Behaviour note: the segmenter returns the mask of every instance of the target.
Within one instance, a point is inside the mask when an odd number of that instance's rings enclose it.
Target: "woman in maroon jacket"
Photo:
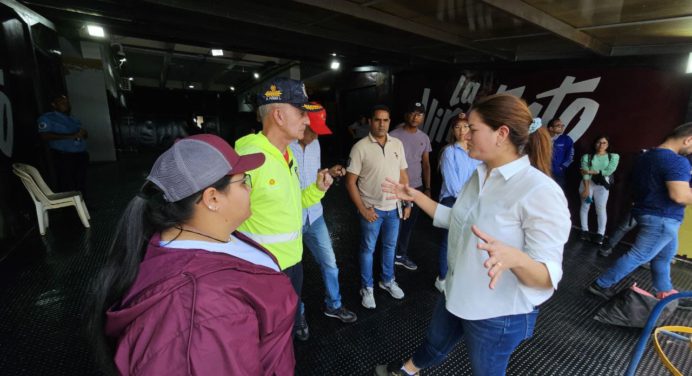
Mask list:
[[[291,335],[297,298],[287,277],[281,273],[275,258],[262,247],[234,230],[250,215],[250,177],[243,172],[259,167],[264,161],[262,153],[240,156],[222,139],[212,135],[196,135],[179,141],[158,158],[141,190],[129,204],[119,224],[106,264],[96,280],[91,327],[99,352],[111,371],[126,375],[292,375],[295,363]]]

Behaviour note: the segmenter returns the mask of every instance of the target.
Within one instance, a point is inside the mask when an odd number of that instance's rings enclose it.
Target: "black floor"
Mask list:
[[[10,250],[0,250],[0,375],[100,375],[81,332],[84,320],[81,312],[88,297],[87,288],[90,279],[102,263],[120,211],[142,182],[153,158],[131,156],[116,164],[92,166],[90,171],[91,203],[97,209],[92,215],[92,227],[88,231],[82,227],[73,209],[62,209],[50,212],[51,226],[44,238],[34,228],[19,245]],[[421,266],[414,272],[397,268],[397,280],[407,296],[397,302],[381,290],[376,291],[377,310],[367,310],[360,305],[357,251],[359,233],[356,215],[341,182],[324,199],[326,217],[340,268],[343,304],[358,314],[358,322],[348,325],[327,317],[322,314],[323,288],[318,267],[306,250],[304,297],[311,338],[306,343],[296,343],[297,375],[370,375],[375,364],[408,357],[423,338],[433,306],[440,294],[432,287],[436,275],[438,234],[427,218],[421,217],[412,241],[412,258]],[[584,292],[584,287],[611,262],[597,256],[593,245],[575,239],[569,242],[565,251],[564,276],[556,295],[541,307],[534,338],[521,346],[513,355],[508,371],[509,375],[622,375],[641,331],[600,324],[591,318],[603,303]],[[471,375],[464,346],[460,345],[444,363],[423,373],[431,375]],[[683,374],[692,374],[692,350],[689,345],[669,341],[664,347]],[[639,375],[668,375],[650,346],[639,368]],[[681,290],[692,290],[692,267],[678,262],[673,268],[674,284]],[[692,326],[692,312],[679,310],[665,323]],[[649,272],[641,268],[631,276],[641,287],[650,288]]]

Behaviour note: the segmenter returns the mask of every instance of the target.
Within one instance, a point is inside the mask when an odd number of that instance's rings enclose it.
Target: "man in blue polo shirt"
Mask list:
[[[554,180],[562,187],[563,191],[566,189],[566,171],[573,161],[574,153],[573,141],[570,136],[564,134],[564,124],[558,117],[550,120],[547,126],[547,129],[553,141],[553,151],[551,169]]]
[[[634,195],[634,203],[632,213],[640,227],[638,235],[631,249],[618,259],[612,267],[602,274],[588,287],[588,291],[605,299],[611,299],[617,291],[612,287],[641,265],[651,261],[653,287],[656,291],[656,297],[660,299],[677,292],[673,287],[670,275],[670,264],[678,248],[678,231],[683,218],[685,206],[692,204],[692,190],[689,186],[691,165],[685,156],[692,153],[692,123],[686,123],[674,129],[662,144],[642,155],[637,162],[633,171]]]
[[[87,131],[82,128],[80,121],[70,115],[71,107],[69,99],[64,95],[58,95],[51,103],[54,111],[45,113],[38,118],[38,131],[42,139],[47,142],[51,154],[51,158],[56,176],[56,190],[61,192],[68,191],[79,191],[86,196],[86,175],[89,159],[86,142],[88,135]]]

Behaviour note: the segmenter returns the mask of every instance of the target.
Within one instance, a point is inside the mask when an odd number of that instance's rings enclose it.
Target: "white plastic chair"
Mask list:
[[[29,165],[18,163],[13,163],[13,173],[19,177],[33,200],[35,205],[39,228],[41,235],[45,235],[46,229],[49,227],[48,210],[58,208],[70,206],[74,206],[82,223],[86,228],[90,228],[90,216],[80,192],[74,191],[55,193],[49,188],[41,176],[37,169]]]

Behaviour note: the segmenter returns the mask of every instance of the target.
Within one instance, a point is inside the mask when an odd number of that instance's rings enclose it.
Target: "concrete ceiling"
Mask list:
[[[298,61],[316,72],[326,70],[334,52],[345,70],[355,66],[376,64],[405,67],[421,64],[456,64],[507,61],[601,58],[666,54],[683,54],[692,51],[692,2],[676,0],[392,0],[241,0],[229,1],[207,0],[147,0],[141,1],[91,0],[33,0],[21,2],[56,23],[61,31],[81,28],[88,22],[103,25],[112,43],[121,45],[128,59],[122,71],[144,85],[166,87],[168,82],[191,82],[208,89],[252,85],[252,73],[271,74]],[[224,57],[211,57],[210,48],[224,48]]]

